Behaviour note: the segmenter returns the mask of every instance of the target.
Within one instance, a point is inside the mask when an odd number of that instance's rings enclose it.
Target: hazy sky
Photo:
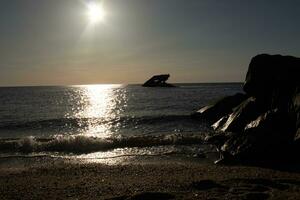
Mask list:
[[[163,0],[107,0],[102,2],[106,13],[104,21],[92,27],[86,15],[87,9],[85,0],[0,0],[0,85],[53,85],[76,84],[111,83],[137,83],[142,82],[153,74],[166,73],[171,73],[171,82],[208,82],[243,81],[250,59],[255,55],[261,53],[300,55],[300,0]]]

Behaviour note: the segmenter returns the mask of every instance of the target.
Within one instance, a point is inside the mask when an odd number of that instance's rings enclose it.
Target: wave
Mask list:
[[[161,115],[157,116],[147,116],[137,117],[127,116],[111,118],[65,118],[51,119],[41,120],[22,122],[13,121],[7,122],[3,122],[0,125],[0,129],[10,130],[19,129],[37,129],[58,128],[83,128],[91,125],[96,125],[107,124],[111,125],[122,124],[126,125],[127,127],[139,125],[149,125],[166,123],[175,122],[190,122],[192,123],[196,121],[189,115]]]
[[[159,146],[170,145],[182,145],[203,144],[203,136],[199,135],[190,134],[186,135],[178,134],[170,134],[168,135],[163,135],[155,136],[151,135],[143,136],[126,137],[112,138],[100,138],[81,136],[59,136],[51,138],[44,138],[28,137],[20,139],[0,139],[0,152],[5,153],[23,153],[46,152],[58,152],[80,154],[85,153],[89,153],[102,151],[106,151],[118,148],[145,147]]]

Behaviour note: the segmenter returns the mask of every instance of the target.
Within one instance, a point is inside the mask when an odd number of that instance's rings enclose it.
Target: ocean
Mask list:
[[[204,121],[200,121],[192,118],[191,114],[200,108],[225,96],[234,94],[242,91],[242,83],[204,83],[200,84],[179,84],[174,88],[146,88],[139,85],[119,85],[113,84],[69,86],[34,87],[0,87],[0,164],[8,159],[19,158],[46,157],[103,161],[107,161],[113,158],[143,158],[148,156],[155,157],[170,157],[174,156],[189,157],[200,155],[206,151],[213,151],[211,146],[203,144],[203,137],[212,131],[211,127]]]

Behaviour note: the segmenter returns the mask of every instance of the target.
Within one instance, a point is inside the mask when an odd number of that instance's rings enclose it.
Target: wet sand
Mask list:
[[[170,162],[161,163],[157,162],[109,165],[96,163],[83,164],[75,163],[71,163],[19,169],[1,167],[0,176],[0,199],[112,199],[116,200],[131,199],[300,199],[300,180],[299,165],[292,165],[279,169],[274,169],[263,167],[241,166],[218,166],[208,163],[184,162]]]

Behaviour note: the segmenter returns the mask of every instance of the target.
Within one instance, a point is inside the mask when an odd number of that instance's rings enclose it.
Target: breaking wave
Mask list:
[[[20,139],[0,139],[0,152],[5,153],[18,153],[51,152],[58,152],[79,154],[97,152],[102,151],[106,151],[119,148],[144,147],[160,146],[169,145],[184,145],[199,144],[203,143],[203,138],[201,135],[187,134],[189,135],[175,134],[169,134],[171,135],[166,135],[152,136],[154,135],[128,137],[110,138],[100,138],[81,136],[59,136],[51,138],[44,138],[28,137]]]

